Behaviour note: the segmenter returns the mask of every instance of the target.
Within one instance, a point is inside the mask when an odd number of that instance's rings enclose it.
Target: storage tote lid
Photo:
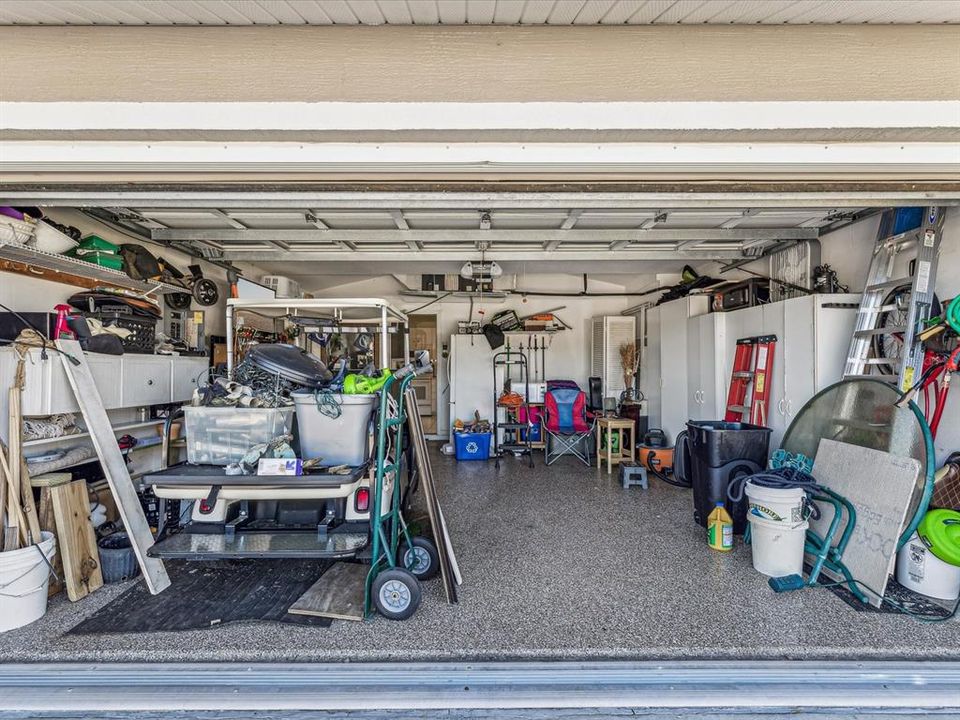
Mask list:
[[[917,531],[920,538],[935,556],[944,562],[960,567],[960,512],[948,509],[935,509],[926,514],[920,524]]]
[[[322,387],[332,380],[333,375],[324,363],[314,356],[293,345],[276,343],[278,344],[261,344],[251,347],[246,358],[249,362],[265,371],[274,373],[293,383],[312,388]]]

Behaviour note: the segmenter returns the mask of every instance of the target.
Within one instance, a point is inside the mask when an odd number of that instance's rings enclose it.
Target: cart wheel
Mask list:
[[[193,296],[200,305],[205,306],[211,306],[216,304],[219,299],[219,290],[214,282],[205,278],[197,278],[194,283],[192,292]]]
[[[385,570],[378,574],[372,586],[372,591],[374,603],[379,613],[390,620],[404,620],[412,616],[420,605],[422,596],[420,584],[416,577],[409,571],[398,567]]]
[[[405,542],[401,547],[399,554],[399,562],[407,569],[420,581],[426,581],[436,576],[439,570],[439,557],[436,547],[432,541],[422,536],[412,537],[412,548],[408,547]]]
[[[164,295],[164,299],[167,306],[174,310],[182,311],[190,309],[191,299],[191,295],[187,293],[169,293]]]

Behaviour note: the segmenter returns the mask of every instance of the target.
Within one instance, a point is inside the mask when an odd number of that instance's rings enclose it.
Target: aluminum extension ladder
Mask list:
[[[918,336],[931,313],[945,209],[937,206],[923,207],[923,217],[919,226],[905,232],[895,233],[898,214],[903,208],[888,209],[883,213],[844,371],[844,378],[873,378],[895,383],[903,392],[912,387],[922,374],[924,358],[923,345]],[[910,286],[909,304],[904,325],[884,326],[880,323],[884,313],[899,309],[896,304],[883,304],[895,289]],[[899,336],[902,346],[897,374],[889,374],[891,362],[889,358],[870,356],[875,339],[882,341],[882,336]],[[894,277],[896,262],[903,253],[913,251],[906,276]],[[888,366],[887,374],[870,372],[884,365]]]

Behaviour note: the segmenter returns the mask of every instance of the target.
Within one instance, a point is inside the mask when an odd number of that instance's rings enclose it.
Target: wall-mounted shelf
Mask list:
[[[43,438],[31,440],[27,440],[22,443],[23,448],[29,448],[88,438],[89,432],[81,432],[50,438]],[[166,421],[162,419],[154,419],[154,420],[118,425],[113,428],[115,433],[128,433],[129,431],[158,425]]]
[[[87,288],[105,284],[145,293],[165,294],[190,292],[183,288],[165,283],[134,280],[124,273],[63,255],[49,253],[24,246],[9,243],[0,245],[0,270]]]

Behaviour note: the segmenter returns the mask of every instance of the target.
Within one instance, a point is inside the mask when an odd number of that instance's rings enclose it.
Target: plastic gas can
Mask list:
[[[708,517],[707,529],[708,545],[713,549],[722,552],[730,552],[733,548],[733,539],[734,531],[733,520],[723,504],[718,502]]]

